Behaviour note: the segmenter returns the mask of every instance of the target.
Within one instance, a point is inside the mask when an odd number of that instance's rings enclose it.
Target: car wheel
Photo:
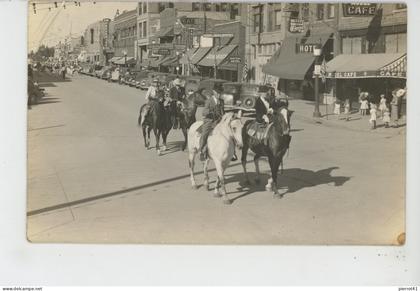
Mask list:
[[[244,97],[242,101],[242,105],[247,108],[254,108],[255,104],[255,98],[253,97]]]

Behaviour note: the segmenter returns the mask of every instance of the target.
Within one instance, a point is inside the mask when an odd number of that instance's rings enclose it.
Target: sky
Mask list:
[[[66,1],[64,10],[64,2],[57,0],[37,0],[29,2],[28,15],[28,49],[36,51],[37,47],[41,44],[52,46],[62,40],[71,33],[74,36],[80,36],[88,25],[104,18],[113,18],[118,8],[121,12],[124,10],[131,10],[136,8],[137,1],[119,1],[121,2],[98,0],[95,5],[92,1],[80,0],[80,7],[75,5],[74,1]],[[36,14],[34,14],[32,3],[36,3]],[[58,8],[55,8],[54,1],[58,2]]]

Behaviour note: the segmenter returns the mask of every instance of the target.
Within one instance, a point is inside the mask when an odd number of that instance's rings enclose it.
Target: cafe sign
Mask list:
[[[347,4],[343,4],[343,16],[346,17],[354,17],[352,16],[361,17],[367,17],[374,16],[376,12],[377,8],[377,4],[373,3],[349,3]]]
[[[377,70],[379,71],[359,71],[337,72],[328,72],[326,76],[327,78],[344,79],[366,78],[406,78],[406,72],[402,71]]]

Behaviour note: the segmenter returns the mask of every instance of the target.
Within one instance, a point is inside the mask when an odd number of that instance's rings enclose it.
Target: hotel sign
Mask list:
[[[356,16],[367,17],[374,16],[376,12],[377,8],[377,4],[373,3],[352,3],[348,4],[343,4],[343,13],[344,17],[351,17]]]
[[[315,48],[319,47],[319,44],[312,44],[308,43],[306,44],[301,44],[297,43],[296,46],[296,52],[297,54],[302,53],[309,53],[313,54]]]

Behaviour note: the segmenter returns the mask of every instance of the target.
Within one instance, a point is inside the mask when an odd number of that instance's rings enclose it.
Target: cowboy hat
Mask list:
[[[179,78],[175,78],[177,79],[174,79],[173,84],[176,85],[181,86],[182,84],[181,80]]]

